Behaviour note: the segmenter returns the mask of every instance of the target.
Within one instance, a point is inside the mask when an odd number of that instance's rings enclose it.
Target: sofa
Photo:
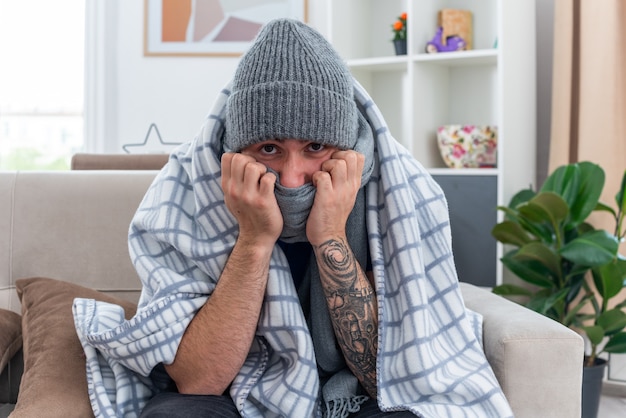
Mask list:
[[[71,310],[74,297],[88,297],[120,304],[128,317],[133,315],[140,291],[140,283],[128,256],[127,237],[129,221],[157,172],[141,170],[76,170],[64,172],[0,172],[0,371],[0,416],[23,417],[92,417],[85,375],[85,358],[75,333]],[[466,306],[484,316],[483,343],[486,355],[517,417],[580,417],[583,346],[583,339],[570,329],[482,288],[465,283],[460,284]]]

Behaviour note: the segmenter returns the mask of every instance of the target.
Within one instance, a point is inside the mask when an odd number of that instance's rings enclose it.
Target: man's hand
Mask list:
[[[317,189],[314,203],[307,222],[307,237],[312,245],[318,245],[329,239],[345,237],[345,228],[348,217],[353,209],[358,191],[361,185],[361,178],[365,159],[363,155],[355,151],[336,151],[330,159],[324,162],[320,171],[313,174],[312,180]]]
[[[222,157],[222,186],[224,193],[225,204],[236,219],[239,225],[239,240],[255,240],[273,246],[280,235],[283,227],[283,219],[274,192],[276,177],[273,173],[269,173],[264,165],[256,161],[253,157],[238,153],[225,153]]]

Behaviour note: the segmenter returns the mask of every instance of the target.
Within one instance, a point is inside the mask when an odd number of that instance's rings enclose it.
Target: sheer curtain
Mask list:
[[[626,49],[623,44],[626,37],[626,3],[622,0],[555,0],[552,118],[549,173],[562,164],[588,160],[603,166],[607,179],[601,200],[615,207],[615,196],[626,168]],[[594,214],[596,227],[612,228],[613,224],[606,215]]]

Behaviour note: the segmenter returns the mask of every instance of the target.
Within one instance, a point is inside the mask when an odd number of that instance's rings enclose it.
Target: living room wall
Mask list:
[[[95,57],[95,91],[87,103],[94,103],[98,111],[86,115],[88,131],[93,133],[93,137],[88,139],[90,151],[113,153],[123,152],[122,145],[143,142],[151,124],[156,124],[164,142],[186,142],[196,135],[218,92],[228,83],[239,61],[239,57],[165,57],[143,56],[144,30],[144,0],[106,0],[94,12],[95,24],[101,25],[98,35],[103,39],[92,43],[106,46],[101,58]],[[325,1],[309,0],[308,22],[322,32],[326,30],[324,25]]]

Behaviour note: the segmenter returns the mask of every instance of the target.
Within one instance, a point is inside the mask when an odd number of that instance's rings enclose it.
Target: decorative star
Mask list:
[[[160,153],[168,153],[172,147],[182,144],[179,142],[164,142],[158,129],[155,123],[152,123],[149,128],[143,142],[141,143],[127,144],[121,145],[124,151],[129,154],[137,154]]]

